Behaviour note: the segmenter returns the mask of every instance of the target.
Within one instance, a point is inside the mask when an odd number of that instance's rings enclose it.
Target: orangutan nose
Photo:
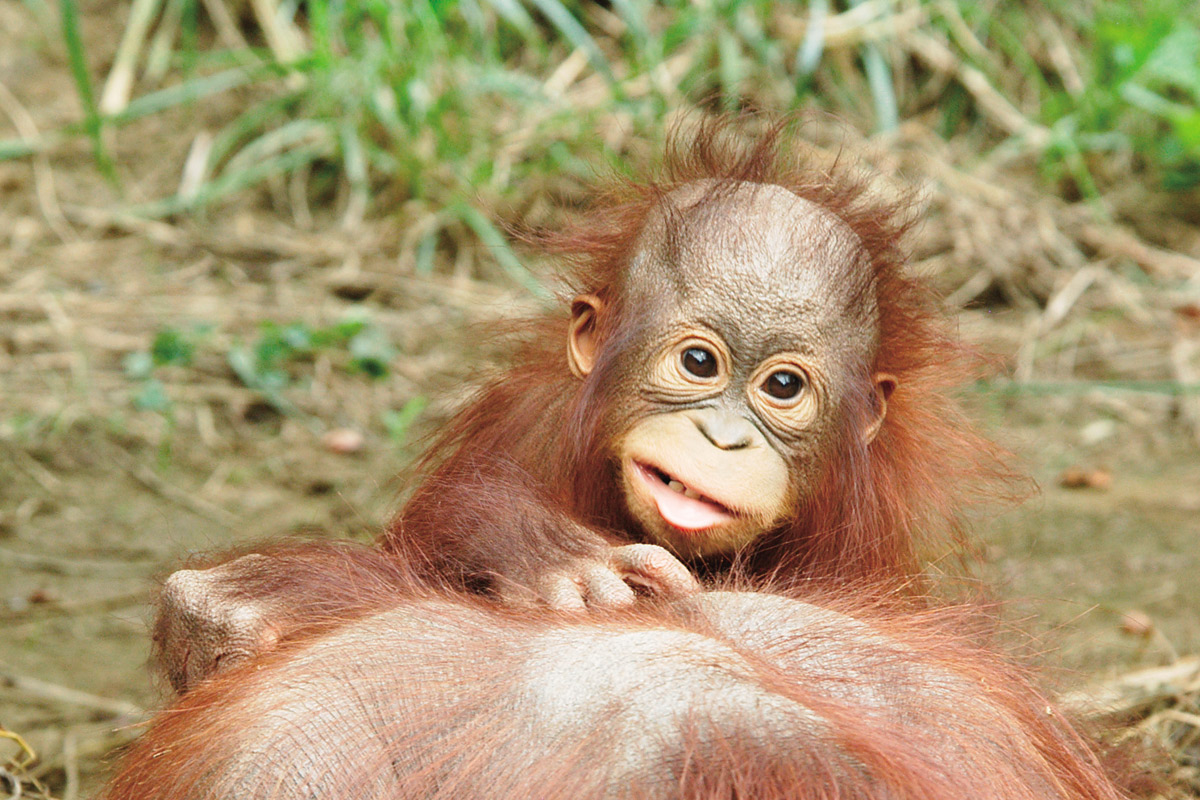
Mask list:
[[[755,439],[756,430],[750,422],[739,415],[726,411],[711,409],[692,415],[693,422],[709,442],[721,450],[739,450],[751,446]]]

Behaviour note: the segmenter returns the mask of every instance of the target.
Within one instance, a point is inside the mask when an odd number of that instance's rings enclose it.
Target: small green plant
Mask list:
[[[168,416],[171,410],[171,402],[161,380],[154,374],[157,368],[168,366],[186,367],[192,365],[197,343],[211,332],[211,326],[196,326],[188,332],[173,328],[164,328],[157,332],[148,350],[130,353],[124,358],[123,365],[126,376],[138,383],[139,387],[133,398],[133,405],[140,410],[149,410]]]
[[[394,356],[394,351],[384,331],[371,323],[366,315],[355,315],[329,326],[313,328],[300,321],[284,325],[269,321],[262,323],[257,339],[251,344],[234,344],[227,353],[227,363],[243,384],[261,394],[266,401],[282,412],[291,413],[294,409],[282,393],[293,381],[292,368],[298,363],[310,360],[319,352],[331,352],[343,348],[350,357],[342,362],[347,371],[366,375],[373,379],[385,378],[389,373],[388,364]]]
[[[224,359],[240,383],[256,392],[270,405],[283,413],[295,413],[295,408],[284,393],[295,383],[300,366],[320,354],[331,355],[336,364],[349,373],[365,375],[372,380],[386,378],[395,352],[386,333],[363,314],[355,314],[331,325],[314,327],[302,322],[281,323],[268,321],[262,323],[254,340],[248,344],[236,341],[224,352]],[[139,384],[132,401],[136,408],[170,415],[172,402],[160,374],[160,367],[192,367],[199,351],[212,348],[213,326],[199,325],[190,329],[164,328],[156,333],[149,348],[128,354],[124,360],[125,375]]]
[[[1124,108],[1092,108],[1086,122],[1105,121],[1109,116],[1142,117],[1129,125],[1131,146],[1157,167],[1167,188],[1184,189],[1200,184],[1200,25],[1162,9],[1137,23],[1129,17],[1129,9],[1120,5],[1110,13],[1114,17],[1102,23],[1097,30],[1105,80],[1112,85]]]
[[[412,425],[428,405],[428,399],[422,395],[417,395],[410,399],[399,410],[389,409],[382,413],[382,422],[393,445],[400,448],[407,442]]]

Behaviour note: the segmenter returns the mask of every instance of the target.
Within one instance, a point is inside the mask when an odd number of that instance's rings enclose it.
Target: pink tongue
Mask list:
[[[675,527],[687,530],[700,530],[731,521],[733,517],[715,504],[702,500],[690,498],[671,489],[655,476],[642,469],[643,477],[649,487],[660,514],[664,520]]]

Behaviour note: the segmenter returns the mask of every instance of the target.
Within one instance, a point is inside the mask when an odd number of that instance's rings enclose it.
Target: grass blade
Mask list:
[[[721,29],[718,39],[718,71],[722,95],[721,102],[725,111],[734,112],[739,108],[742,83],[746,72],[739,42],[732,32]]]
[[[534,41],[538,39],[536,24],[532,18],[521,4],[515,0],[487,0],[488,4],[503,18],[518,31],[528,41]]]
[[[896,130],[899,124],[898,106],[892,82],[891,72],[878,46],[873,43],[866,43],[863,54],[865,70],[874,103],[878,129],[884,133]]]
[[[825,39],[825,21],[829,14],[829,0],[810,0],[810,15],[803,39],[797,51],[794,68],[799,77],[806,78],[814,72],[823,55]]]
[[[96,103],[89,74],[80,30],[76,0],[61,0],[60,7],[62,32],[72,75],[79,96],[85,112],[84,128],[93,143],[93,156],[99,170],[114,185],[119,182],[112,159],[109,156],[103,142],[103,121]]]
[[[283,75],[276,66],[263,64],[252,68],[240,67],[186,81],[178,85],[144,95],[132,100],[122,112],[110,118],[111,123],[124,123],[155,114],[170,108],[189,104],[213,95],[260,81],[267,77]]]
[[[575,47],[584,51],[593,67],[611,83],[615,81],[610,65],[594,39],[564,5],[558,0],[530,0],[530,2],[542,12],[556,29]]]
[[[634,43],[637,52],[645,57],[649,49],[650,33],[643,9],[639,8],[635,0],[613,0],[612,5],[621,19],[625,24]]]
[[[892,81],[891,71],[878,45],[872,42],[866,42],[863,46],[863,62],[875,109],[877,129],[882,132],[888,132],[896,130],[899,124],[898,105]],[[864,0],[851,0],[851,7],[863,5]]]
[[[49,144],[44,138],[32,141],[18,138],[19,139],[0,140],[0,161],[23,158],[48,149]]]
[[[513,280],[539,298],[549,297],[550,293],[529,271],[516,256],[506,239],[490,220],[478,210],[463,201],[451,207],[451,213],[460,219],[473,230],[483,244],[491,253],[499,265]]]
[[[330,155],[329,147],[310,146],[296,149],[272,158],[266,159],[239,172],[224,175],[204,185],[189,198],[177,194],[157,201],[130,207],[127,213],[146,218],[161,218],[199,209],[217,200],[255,185],[276,174],[285,174]]]

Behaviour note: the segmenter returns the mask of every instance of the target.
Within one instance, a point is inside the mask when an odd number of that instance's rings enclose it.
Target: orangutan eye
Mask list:
[[[781,400],[789,400],[795,398],[799,393],[804,383],[803,377],[793,371],[780,370],[771,374],[763,384],[762,389],[771,397]]]
[[[701,378],[710,378],[717,375],[718,363],[714,354],[704,348],[696,347],[690,347],[683,352],[681,358],[683,368],[692,375]]]

